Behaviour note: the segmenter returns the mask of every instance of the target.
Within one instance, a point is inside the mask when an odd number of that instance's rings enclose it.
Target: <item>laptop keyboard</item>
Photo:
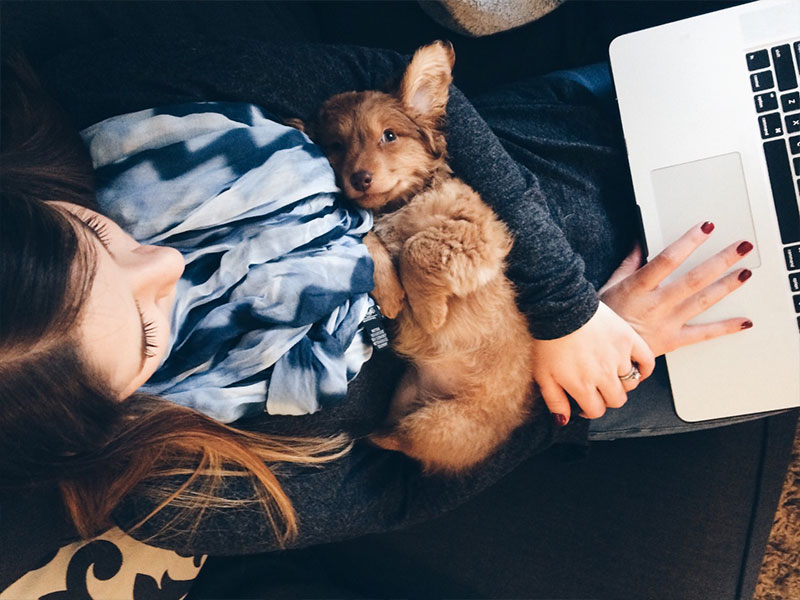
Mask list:
[[[748,52],[746,58],[761,136],[782,240],[790,287],[793,297],[795,310],[798,314],[797,321],[800,329],[800,88],[797,83],[800,76],[800,40],[792,43]]]

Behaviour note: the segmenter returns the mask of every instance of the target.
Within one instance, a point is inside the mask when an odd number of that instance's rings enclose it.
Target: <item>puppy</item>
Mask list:
[[[394,92],[371,91],[342,93],[326,100],[308,133],[325,150],[344,192],[355,204],[375,212],[374,230],[364,238],[375,264],[373,295],[385,315],[393,321],[393,350],[412,362],[392,401],[387,430],[370,436],[371,441],[384,448],[399,451],[419,460],[427,471],[459,473],[488,457],[530,413],[532,385],[531,340],[525,319],[516,306],[514,289],[504,274],[504,261],[513,243],[509,232],[474,190],[453,175],[448,165],[443,127],[454,58],[453,46],[439,42],[418,49]]]

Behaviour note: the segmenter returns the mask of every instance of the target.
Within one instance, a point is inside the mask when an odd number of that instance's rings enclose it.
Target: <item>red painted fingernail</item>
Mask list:
[[[753,327],[753,325],[752,321],[748,320],[745,320],[741,325],[741,329],[748,329]]]
[[[752,273],[749,269],[745,269],[740,272],[738,279],[741,283],[745,281],[751,277]]]
[[[711,221],[706,221],[701,225],[701,229],[705,234],[709,234],[713,231],[715,227],[714,223],[710,222]]]
[[[555,423],[557,427],[562,427],[566,425],[567,421],[567,419],[565,415],[555,413],[552,415]]]
[[[753,249],[753,244],[748,241],[744,241],[737,246],[736,251],[739,255],[743,256],[749,252]]]

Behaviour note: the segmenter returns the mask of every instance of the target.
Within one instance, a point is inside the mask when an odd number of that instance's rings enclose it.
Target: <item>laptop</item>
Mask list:
[[[610,45],[610,59],[648,258],[652,257],[694,225],[711,220],[716,227],[711,237],[676,274],[681,274],[736,240],[750,240],[756,248],[735,266],[753,271],[750,281],[691,322],[701,323],[736,317],[752,319],[753,328],[679,349],[665,356],[677,413],[684,421],[695,422],[800,406],[800,0],[764,0],[621,36]]]

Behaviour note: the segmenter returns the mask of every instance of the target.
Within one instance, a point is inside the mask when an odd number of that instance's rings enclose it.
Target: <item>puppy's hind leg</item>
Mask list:
[[[386,449],[399,451],[419,461],[426,472],[462,473],[488,457],[503,441],[513,428],[511,419],[498,419],[488,411],[473,404],[466,406],[456,398],[432,399],[401,419],[392,432],[370,436],[371,441]]]
[[[401,438],[395,435],[392,430],[402,418],[414,410],[419,404],[420,379],[418,369],[413,365],[409,365],[398,384],[393,395],[388,415],[386,419],[387,427],[369,436],[370,441],[376,445],[388,450],[404,452],[406,447]]]

